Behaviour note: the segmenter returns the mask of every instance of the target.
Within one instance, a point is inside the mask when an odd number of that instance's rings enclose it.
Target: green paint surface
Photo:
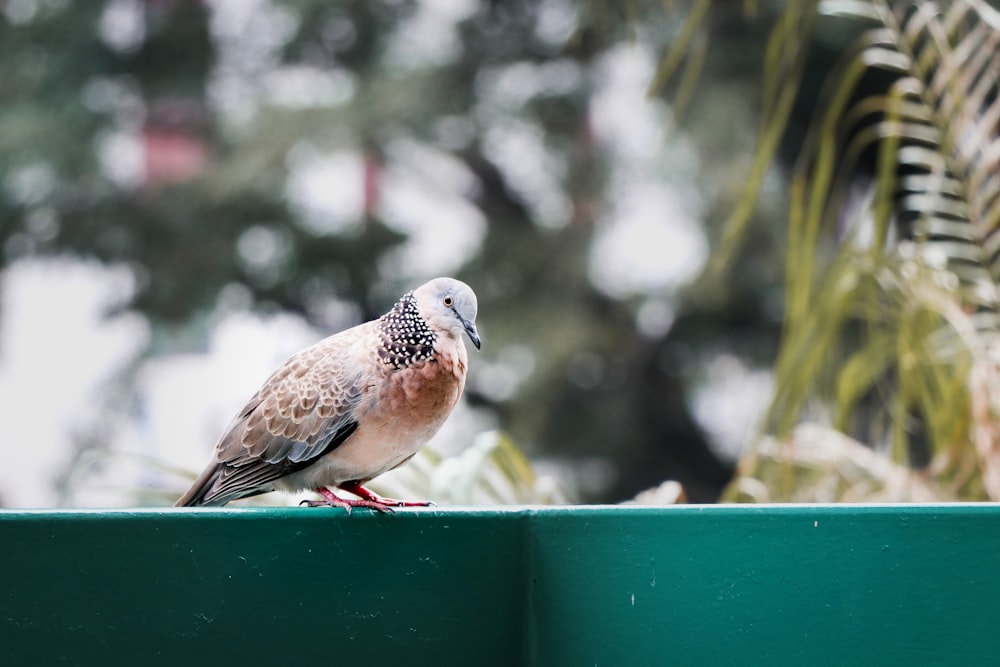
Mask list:
[[[607,507],[413,510],[386,516],[308,508],[208,510],[0,512],[0,664],[250,664],[699,665],[795,665],[994,664],[1000,651],[1000,505],[868,506],[681,506],[665,508]]]

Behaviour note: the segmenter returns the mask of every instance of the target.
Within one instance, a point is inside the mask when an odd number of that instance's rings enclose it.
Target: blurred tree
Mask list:
[[[721,241],[725,219],[746,179],[759,107],[769,119],[780,84],[757,85],[772,31],[802,29],[812,13],[793,21],[774,3],[696,3],[680,12],[642,3],[576,5],[558,0],[460,3],[381,2],[116,0],[94,3],[17,0],[0,6],[0,241],[5,264],[30,256],[67,253],[129,265],[140,285],[133,305],[154,323],[154,355],[203,339],[206,317],[225,295],[249,294],[257,308],[295,310],[325,329],[379,314],[392,296],[430,272],[452,271],[475,286],[480,295],[485,354],[469,385],[470,401],[498,413],[500,423],[532,454],[569,462],[580,471],[582,498],[594,501],[622,500],[669,477],[683,482],[692,501],[715,500],[732,473],[732,463],[717,452],[690,410],[707,359],[732,353],[752,366],[771,363],[780,326],[784,186],[776,180],[755,210],[729,273],[610,289],[597,252],[637,183],[671,184],[680,199],[696,201],[694,217],[711,243]],[[808,60],[803,46],[781,63],[803,88],[781,112],[790,131],[772,153],[789,162],[819,93],[812,89],[855,33],[840,24],[812,33]],[[626,122],[641,123],[639,103],[611,84],[615,59],[636,58],[643,88],[652,85],[660,137],[623,150],[621,138],[600,133],[601,109],[624,104]],[[657,229],[676,214],[663,207],[631,245],[661,264],[684,263]],[[428,260],[439,246],[461,255],[457,260]],[[424,210],[407,188],[436,202]],[[750,185],[765,184],[763,161]],[[335,304],[353,305],[348,318]]]

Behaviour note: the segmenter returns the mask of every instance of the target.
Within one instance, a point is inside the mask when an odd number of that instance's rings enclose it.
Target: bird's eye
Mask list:
[[[452,307],[454,303],[453,297],[450,295],[446,295],[443,299],[443,305],[446,307]]]

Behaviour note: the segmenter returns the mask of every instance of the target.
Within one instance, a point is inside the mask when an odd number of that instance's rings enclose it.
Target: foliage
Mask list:
[[[1000,17],[989,5],[973,0],[950,3],[873,1],[869,2],[826,2],[818,7],[825,17],[844,17],[870,25],[827,83],[827,89],[792,175],[788,235],[784,331],[776,368],[776,392],[764,426],[785,440],[804,415],[827,420],[840,431],[853,434],[901,464],[924,467],[944,497],[997,499],[996,403],[997,243],[1000,220],[1000,179],[996,178],[1000,143],[997,132]],[[765,115],[759,159],[769,163],[774,132],[781,132],[786,118],[774,109]],[[740,487],[749,478],[773,478],[754,453],[741,466]],[[810,36],[787,31],[774,43],[779,51],[800,52]],[[742,231],[742,212],[734,217],[723,253],[731,252]],[[773,88],[788,78],[780,66],[770,64],[767,85]],[[787,486],[783,493],[771,487],[773,499],[800,497]],[[790,459],[772,456],[779,467],[797,465]],[[866,175],[862,161],[873,159],[873,172]],[[801,7],[786,11],[798,21]],[[758,447],[773,449],[773,440]]]
[[[899,464],[835,430],[815,424],[799,424],[783,441],[767,435],[760,440],[742,463],[742,468],[750,473],[737,476],[722,496],[722,501],[763,503],[774,502],[816,503],[857,502],[895,503],[900,502],[951,502],[957,498],[917,471]]]
[[[434,498],[436,503],[447,505],[465,505],[568,504],[573,498],[554,476],[539,474],[510,437],[502,432],[491,431],[479,434],[466,449],[454,456],[446,457],[427,446],[407,465],[372,482],[372,487],[390,497],[413,498]]]
[[[438,505],[497,505],[532,504],[539,505],[568,504],[575,499],[556,477],[538,472],[509,436],[500,432],[490,431],[479,434],[467,448],[455,455],[446,455],[433,445],[424,446],[407,465],[379,477],[368,485],[381,496],[405,499],[432,499]],[[83,504],[119,504],[125,498],[142,505],[170,505],[196,477],[193,471],[164,464],[161,460],[133,455],[127,452],[99,449],[88,453],[83,463],[65,486],[64,504],[75,506]],[[178,482],[167,489],[131,488],[107,480],[131,478],[129,467],[145,472],[165,474]],[[233,503],[245,506],[269,506],[294,504],[302,500],[299,495],[271,493]],[[113,466],[118,468],[114,475],[92,475],[91,467]]]

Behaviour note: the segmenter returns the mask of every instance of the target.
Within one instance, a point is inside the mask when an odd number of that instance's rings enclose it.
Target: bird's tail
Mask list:
[[[214,484],[219,472],[217,463],[207,467],[192,485],[175,503],[174,507],[217,506],[222,506],[231,499],[227,497],[216,497],[206,500],[206,496]]]
[[[226,484],[220,484],[220,479],[226,466],[222,463],[213,463],[206,468],[188,490],[175,502],[174,507],[195,507],[199,506],[216,507],[223,506],[232,501],[259,495],[270,491],[271,487],[249,485],[226,488]]]

